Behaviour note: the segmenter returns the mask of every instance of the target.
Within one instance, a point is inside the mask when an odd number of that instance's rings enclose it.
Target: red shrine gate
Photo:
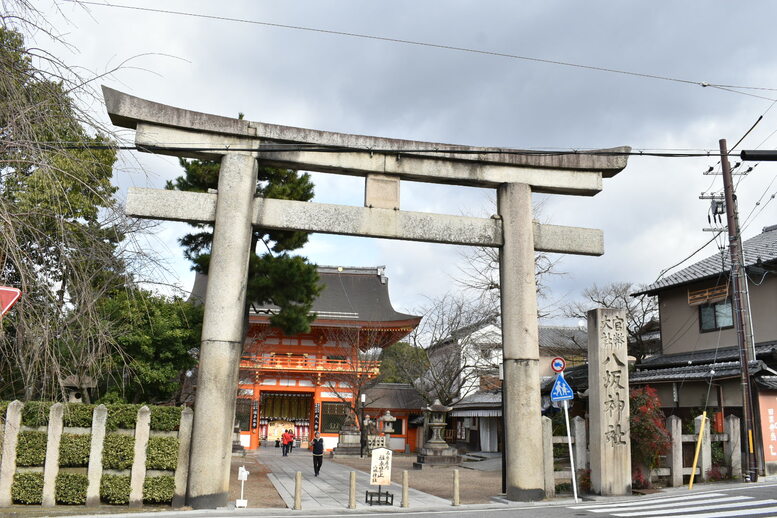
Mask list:
[[[379,373],[379,361],[365,358],[367,351],[385,348],[402,339],[418,325],[420,317],[396,312],[390,304],[387,281],[382,268],[363,268],[319,267],[318,272],[323,288],[312,309],[317,315],[309,333],[287,336],[269,325],[269,317],[276,308],[268,305],[250,307],[249,328],[240,367],[239,385],[236,418],[240,427],[242,445],[250,450],[259,447],[261,441],[275,442],[286,429],[293,428],[296,437],[303,441],[309,440],[316,431],[320,431],[327,450],[335,447],[341,426],[361,387]]]

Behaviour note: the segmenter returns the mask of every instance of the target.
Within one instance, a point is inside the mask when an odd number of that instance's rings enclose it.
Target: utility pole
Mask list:
[[[746,481],[755,482],[758,478],[758,469],[755,456],[754,445],[754,411],[749,371],[750,353],[753,343],[748,343],[748,336],[752,342],[752,335],[746,332],[745,306],[743,302],[742,248],[737,209],[731,170],[728,156],[727,143],[724,138],[719,141],[724,189],[728,231],[731,268],[730,280],[732,288],[733,316],[739,351],[741,370],[741,379],[743,402],[743,413],[746,435],[746,463],[744,472]]]

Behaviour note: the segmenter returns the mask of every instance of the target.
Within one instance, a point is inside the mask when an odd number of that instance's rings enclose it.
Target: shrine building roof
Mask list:
[[[385,275],[385,267],[354,267],[320,266],[316,269],[323,288],[313,305],[312,311],[318,315],[313,325],[324,323],[333,324],[367,324],[371,327],[378,327],[382,324],[388,327],[415,327],[422,317],[396,311],[391,304],[388,288],[388,279]],[[266,303],[262,304],[252,303],[250,307],[251,321],[259,321],[278,310],[278,306]],[[191,298],[203,300],[206,287],[206,276],[197,274]]]

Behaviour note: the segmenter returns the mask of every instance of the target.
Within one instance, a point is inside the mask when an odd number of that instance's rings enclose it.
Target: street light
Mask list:
[[[366,445],[367,441],[367,437],[365,421],[365,416],[366,394],[362,393],[360,396],[361,410],[361,415],[360,422],[361,420],[360,433],[360,458],[364,458],[364,452]]]

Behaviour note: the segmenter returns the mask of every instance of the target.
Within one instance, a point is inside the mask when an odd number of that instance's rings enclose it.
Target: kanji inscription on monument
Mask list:
[[[601,495],[622,495],[631,493],[631,471],[629,421],[627,337],[625,311],[614,309],[598,309],[588,312],[589,356],[589,376],[590,394],[589,405],[590,425],[591,479],[593,490]]]

